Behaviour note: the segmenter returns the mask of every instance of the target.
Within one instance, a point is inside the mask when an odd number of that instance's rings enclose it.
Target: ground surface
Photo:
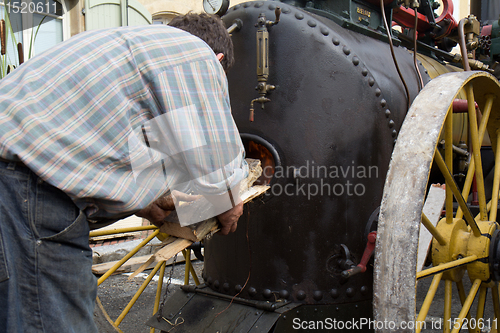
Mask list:
[[[128,279],[128,274],[121,274],[112,276],[99,287],[98,294],[104,307],[114,321],[117,318],[146,278],[149,271],[146,274],[142,274],[130,281]],[[145,321],[152,317],[157,284],[157,278],[151,282],[132,309],[119,326],[124,333],[135,333],[150,332],[150,328],[145,325]],[[425,328],[422,332],[442,332],[442,328],[439,330],[439,322],[443,326],[442,319],[444,304],[444,290],[443,283],[441,283],[432,303],[426,323]],[[184,276],[185,264],[177,264],[174,269],[172,282],[170,290],[174,292],[179,289],[184,282]],[[432,278],[428,278],[418,282],[417,305],[419,308],[423,301]],[[455,286],[453,286],[452,311],[452,319],[458,316],[461,307],[458,295]],[[105,321],[101,316],[97,320],[100,333],[116,332]],[[491,295],[487,295],[486,318],[491,318],[490,323],[493,321],[493,308],[491,300]],[[193,264],[200,279],[203,266],[202,262],[196,260]],[[464,285],[467,293],[470,288],[470,282],[464,278]],[[473,316],[475,316],[477,304],[477,296],[473,308]],[[482,332],[489,332],[486,325],[489,321],[485,321],[485,326]],[[167,267],[165,275],[167,277],[171,267]],[[468,332],[464,328],[461,332]],[[164,287],[162,294],[166,291]],[[192,279],[189,283],[193,284]]]
[[[111,318],[115,321],[127,305],[146,278],[150,271],[146,271],[130,281],[128,274],[120,274],[109,277],[98,289],[98,297]],[[135,333],[150,332],[150,328],[144,324],[146,320],[152,317],[154,303],[157,287],[157,278],[155,278],[148,286],[119,326],[124,333]],[[184,284],[184,278],[185,264],[177,264],[174,269],[170,290],[174,292],[180,288],[180,285]],[[107,323],[101,316],[97,316],[96,320],[100,333],[116,332]],[[199,261],[194,261],[193,266],[200,280],[203,263]],[[165,283],[171,268],[167,266],[165,273],[164,287],[162,293],[162,298],[165,292]],[[192,279],[189,283],[193,284]]]

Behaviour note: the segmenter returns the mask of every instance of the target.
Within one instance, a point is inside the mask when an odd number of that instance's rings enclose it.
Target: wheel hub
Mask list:
[[[466,269],[471,280],[479,279],[482,281],[488,281],[492,278],[495,282],[500,280],[500,235],[497,222],[477,221],[476,222],[482,234],[477,237],[472,233],[470,228],[463,219],[454,218],[452,223],[447,223],[446,218],[442,218],[437,226],[437,230],[449,241],[443,245],[434,238],[432,248],[432,258],[433,266],[438,266],[462,258],[475,256],[477,259],[469,264],[455,268],[444,273],[443,279],[457,282],[461,280]]]

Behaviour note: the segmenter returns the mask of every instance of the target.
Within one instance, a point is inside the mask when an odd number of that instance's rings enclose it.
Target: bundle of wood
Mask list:
[[[144,270],[154,262],[162,261],[166,261],[192,244],[212,235],[219,230],[219,224],[216,217],[213,217],[198,223],[187,226],[181,226],[177,219],[176,215],[169,218],[169,222],[165,222],[160,228],[160,232],[165,233],[171,236],[163,242],[162,246],[152,255],[146,263],[145,263],[128,278],[131,279]],[[249,176],[240,183],[240,197],[243,202],[246,203],[258,197],[267,191],[270,187],[266,185],[257,185],[253,186],[254,182],[262,175],[262,169],[260,160],[250,159],[246,159],[249,166]],[[192,206],[194,211],[196,211],[195,207],[198,205],[196,201],[187,204]]]

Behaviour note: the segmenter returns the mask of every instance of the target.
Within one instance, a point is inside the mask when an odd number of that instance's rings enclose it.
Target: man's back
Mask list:
[[[128,138],[134,128],[170,110],[194,104],[210,118],[206,122],[231,123],[225,75],[213,52],[204,42],[188,33],[168,26],[144,26],[110,29],[83,33],[30,60],[0,82],[0,157],[10,160],[20,160],[43,179],[77,199],[76,203],[90,215],[100,210],[99,216],[104,217],[120,212],[137,210],[153,200],[166,190],[167,184],[160,190],[153,190],[136,185],[130,165]]]

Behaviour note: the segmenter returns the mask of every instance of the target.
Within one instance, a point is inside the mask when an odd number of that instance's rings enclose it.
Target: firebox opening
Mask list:
[[[279,165],[279,157],[275,148],[271,144],[260,137],[255,135],[249,134],[241,134],[242,141],[246,152],[246,157],[260,160],[263,171],[262,176],[254,183],[257,185],[269,185],[273,178],[275,171],[277,165]]]

